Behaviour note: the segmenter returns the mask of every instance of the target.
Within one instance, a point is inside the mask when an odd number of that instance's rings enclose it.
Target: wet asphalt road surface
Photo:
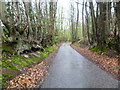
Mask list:
[[[64,43],[60,48],[57,54],[53,63],[50,68],[48,76],[46,76],[45,81],[43,83],[42,88],[118,88],[118,80],[115,79],[110,75],[101,69],[93,63],[88,60],[77,52],[72,48],[71,48],[69,43]]]

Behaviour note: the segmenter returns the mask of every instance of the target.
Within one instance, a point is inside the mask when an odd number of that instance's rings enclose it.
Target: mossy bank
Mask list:
[[[3,46],[2,49],[2,53],[3,51],[2,56],[2,74],[0,78],[2,81],[2,86],[4,89],[7,85],[7,81],[11,80],[13,78],[17,75],[21,74],[22,73],[26,73],[28,68],[32,67],[34,65],[39,63],[45,58],[52,52],[57,49],[57,45],[54,44],[53,46],[49,46],[43,50],[44,51],[39,50],[35,52],[23,53],[25,54],[18,55],[14,55],[13,52],[12,47],[7,46]]]

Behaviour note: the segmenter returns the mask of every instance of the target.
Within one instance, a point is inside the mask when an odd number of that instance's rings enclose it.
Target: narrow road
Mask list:
[[[112,76],[107,73],[99,68],[99,67],[94,64],[81,55],[72,48],[71,48],[69,43],[64,43],[60,48],[54,61],[50,68],[48,76],[46,76],[45,81],[43,83],[42,88],[118,88],[118,80],[112,78]]]

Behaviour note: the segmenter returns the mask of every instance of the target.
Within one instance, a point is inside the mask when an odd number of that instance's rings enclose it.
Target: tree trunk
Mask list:
[[[83,0],[83,4],[82,11],[82,31],[83,39],[83,43],[85,43],[85,29],[84,24],[85,26],[84,21],[84,0]]]
[[[87,1],[85,4],[86,18],[87,31],[88,43],[91,44],[89,32],[89,20],[87,8]]]

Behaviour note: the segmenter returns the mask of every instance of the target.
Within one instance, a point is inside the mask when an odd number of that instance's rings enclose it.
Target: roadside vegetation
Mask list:
[[[22,2],[11,2],[13,1],[8,2],[4,0],[1,2],[0,0],[0,7],[3,9],[0,9],[0,33],[1,35],[0,40],[2,40],[2,43],[0,43],[1,47],[1,57],[2,63],[0,63],[2,68],[2,71],[0,79],[2,80],[2,86],[3,88],[7,86],[7,82],[5,81],[8,81],[15,77],[15,76],[20,74],[22,73],[26,73],[28,68],[29,68],[34,65],[39,63],[45,58],[52,52],[56,49],[56,46],[59,42],[61,38],[60,36],[63,31],[59,30],[58,26],[56,23],[57,2],[44,2],[44,5],[42,2],[38,3],[26,2],[20,1]],[[44,14],[43,12],[44,9]]]
[[[7,85],[6,81],[8,81],[15,77],[17,75],[27,72],[27,69],[39,63],[45,58],[52,52],[55,50],[56,50],[56,46],[55,44],[52,46],[50,46],[46,48],[45,49],[44,51],[40,51],[28,53],[19,55],[12,55],[10,54],[11,50],[10,47],[5,46],[10,49],[6,49],[6,52],[8,52],[6,57],[4,54],[2,57],[2,71],[3,69],[2,78],[2,85],[4,89]]]
[[[85,1],[81,3],[79,2],[74,2],[74,0],[71,4],[71,11],[74,11],[72,12],[71,13],[71,26],[70,24],[71,30],[71,39],[72,43],[73,43],[78,46],[83,47],[89,47],[89,50],[96,52],[99,54],[104,54],[109,56],[110,57],[120,57],[120,29],[119,31],[120,27],[119,28],[120,20],[120,2],[93,2],[87,2]],[[80,9],[80,8],[77,7],[80,5],[82,6],[82,20],[81,24],[78,22],[80,17],[79,13]],[[96,7],[93,6],[96,5]],[[80,27],[82,28],[77,28]],[[81,30],[81,34],[80,32]],[[76,7],[78,8],[75,8]]]

